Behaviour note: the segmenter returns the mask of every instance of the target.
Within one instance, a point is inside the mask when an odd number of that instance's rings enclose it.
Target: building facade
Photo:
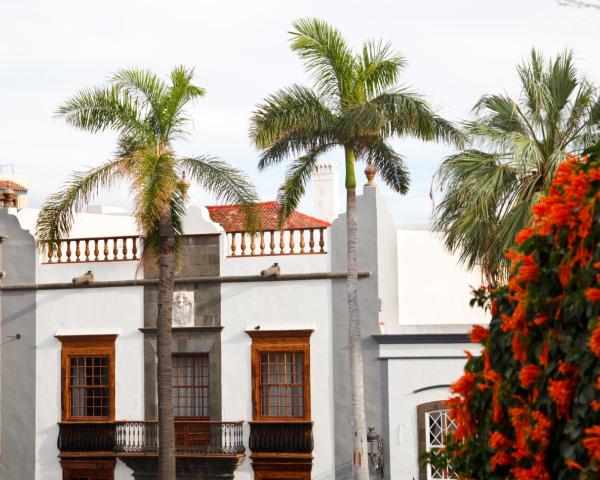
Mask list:
[[[295,212],[282,231],[277,228],[278,205],[274,202],[261,203],[262,230],[252,237],[244,232],[241,212],[236,206],[190,207],[186,215],[174,296],[172,362],[178,479],[341,479],[350,477],[351,439],[345,286],[345,216],[335,215],[320,197],[316,203],[325,220]],[[2,272],[0,304],[0,479],[156,479],[158,440],[156,382],[157,269],[155,260],[145,255],[132,218],[122,211],[96,207],[77,215],[71,237],[51,249],[37,249],[33,235],[37,211],[12,204],[0,209],[0,268]],[[485,317],[468,308],[469,286],[478,284],[477,275],[463,271],[426,227],[397,227],[376,187],[366,186],[359,200],[359,295],[363,340],[367,423],[382,439],[378,474],[383,478],[450,479],[452,474],[418,467],[418,454],[441,445],[444,431],[451,427],[443,405],[450,383],[458,377],[470,346],[467,333],[472,323],[485,323]],[[332,168],[322,168],[320,182],[335,182]],[[333,191],[320,183],[317,191]]]

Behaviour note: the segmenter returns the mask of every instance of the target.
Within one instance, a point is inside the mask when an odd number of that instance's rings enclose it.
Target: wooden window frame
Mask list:
[[[62,343],[61,354],[61,400],[62,422],[115,422],[115,342],[117,335],[113,334],[110,335],[89,335],[57,336],[56,338]],[[71,357],[79,357],[80,356],[108,356],[108,390],[109,407],[107,416],[71,416],[70,374],[69,367]]]
[[[252,340],[251,354],[252,388],[253,420],[276,422],[311,421],[310,364],[310,336],[314,330],[288,330],[274,331],[258,330],[256,331],[246,331]],[[260,392],[261,364],[261,354],[266,353],[303,353],[303,416],[274,416],[262,414],[262,397]]]
[[[173,353],[172,358],[207,358],[207,380],[208,378],[207,388],[208,392],[206,409],[208,410],[209,416],[174,416],[174,420],[209,420],[210,416],[210,357],[208,353],[190,353],[181,352],[177,353]],[[172,381],[172,391],[175,386]],[[173,398],[173,405],[175,405],[175,398]]]

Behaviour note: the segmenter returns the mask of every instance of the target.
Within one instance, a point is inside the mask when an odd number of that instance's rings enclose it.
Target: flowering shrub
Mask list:
[[[571,157],[558,168],[552,186],[533,208],[533,226],[520,232],[516,238],[517,248],[508,253],[512,272],[507,285],[493,291],[479,290],[476,294],[476,303],[491,305],[492,320],[489,328],[475,327],[472,332],[472,341],[483,345],[481,356],[468,358],[463,376],[450,388],[454,395],[447,404],[458,428],[448,436],[446,449],[440,458],[430,460],[439,464],[449,461],[455,474],[462,479],[568,480],[600,478],[600,207],[600,161]]]

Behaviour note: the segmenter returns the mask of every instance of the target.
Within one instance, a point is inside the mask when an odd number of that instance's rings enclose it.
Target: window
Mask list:
[[[456,428],[454,421],[450,417],[444,402],[431,402],[426,404],[418,405],[419,451],[419,456],[426,452],[434,452],[444,448],[445,436]],[[420,480],[452,480],[456,479],[450,467],[448,470],[440,470],[429,464],[420,471]]]
[[[61,358],[62,384],[62,421],[114,421],[114,379],[115,357],[114,342],[117,335],[99,335],[97,336],[64,336],[58,337],[62,344]]]
[[[260,354],[260,377],[261,415],[277,417],[304,417],[304,357],[303,352],[271,352]]]
[[[299,331],[254,331],[248,332],[252,339],[253,411],[254,420],[310,420],[310,377],[309,373],[310,359],[310,348],[309,341],[312,330],[301,330]]]
[[[207,354],[174,354],[172,366],[173,404],[175,417],[194,417],[209,418],[209,359]]]

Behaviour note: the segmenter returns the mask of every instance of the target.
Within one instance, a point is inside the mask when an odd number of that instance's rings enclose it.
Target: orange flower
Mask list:
[[[489,336],[489,329],[479,325],[474,325],[471,331],[470,337],[472,343],[484,343]]]
[[[592,427],[585,430],[587,437],[583,439],[583,444],[586,449],[591,457],[600,462],[600,426],[596,426]]]
[[[490,436],[488,443],[489,447],[493,449],[493,450],[497,450],[505,448],[510,445],[510,441],[505,435],[500,432],[493,432]]]
[[[534,318],[533,323],[538,326],[541,326],[547,323],[548,319],[548,318],[547,314],[543,313],[538,315]]]
[[[594,330],[591,335],[588,342],[589,347],[596,357],[600,358],[600,323],[599,323]]]
[[[464,397],[470,397],[474,389],[475,385],[475,375],[471,372],[465,372],[463,376],[450,387],[451,392]]]
[[[527,240],[535,233],[535,229],[533,228],[525,228],[518,233],[515,238],[515,242],[518,244],[524,243]]]
[[[532,364],[525,366],[520,370],[519,378],[521,385],[525,388],[527,388],[536,382],[538,378],[541,373],[541,370],[539,366]]]
[[[549,437],[552,426],[552,422],[549,417],[548,417],[539,411],[533,411],[532,416],[536,422],[532,429],[531,436],[532,440],[536,442],[545,447],[549,444]]]
[[[527,361],[527,352],[523,340],[522,336],[520,332],[514,332],[512,338],[512,343],[513,355],[514,359],[522,363]]]
[[[575,461],[571,459],[567,459],[567,460],[565,463],[568,469],[573,470],[585,471],[584,470],[584,469],[580,464]]]
[[[495,453],[491,459],[491,467],[492,471],[496,470],[497,466],[505,466],[513,464],[514,462],[512,455],[502,451]]]
[[[548,392],[557,407],[558,418],[565,418],[569,416],[572,398],[573,397],[574,389],[571,380],[554,380],[552,379],[548,381]]]
[[[600,288],[591,287],[586,289],[585,290],[585,295],[587,299],[591,302],[595,302],[600,301]]]
[[[600,410],[600,402],[596,400],[593,400],[591,403],[592,408],[595,412],[599,412]]]

